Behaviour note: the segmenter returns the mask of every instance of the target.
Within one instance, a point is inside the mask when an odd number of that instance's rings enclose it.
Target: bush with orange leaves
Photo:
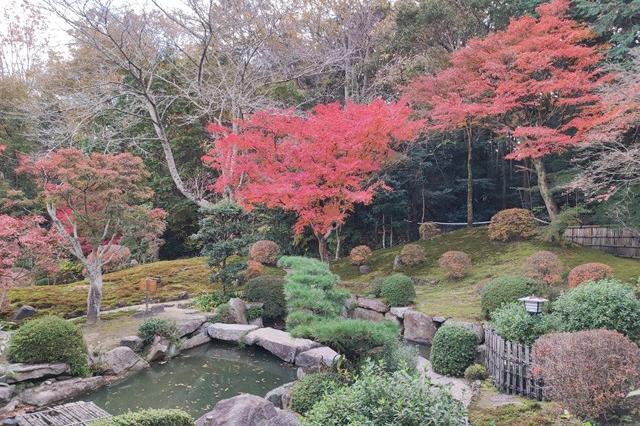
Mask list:
[[[491,240],[502,241],[524,240],[534,236],[537,232],[537,223],[532,213],[528,209],[513,208],[500,211],[491,218],[488,235]]]
[[[372,250],[368,246],[364,245],[360,245],[353,248],[350,252],[351,265],[360,266],[366,264],[368,260],[372,254]]]
[[[406,244],[402,249],[399,256],[402,264],[406,266],[413,266],[421,264],[425,261],[425,251],[420,245],[416,244]]]
[[[250,259],[261,263],[267,265],[275,265],[277,262],[280,253],[280,249],[277,243],[269,240],[259,240],[253,244],[250,248],[249,253]]]
[[[629,391],[640,386],[640,350],[636,344],[623,335],[615,331],[599,329],[568,333],[556,333],[543,336],[537,339],[533,347],[532,357],[533,361],[531,369],[534,377],[542,379],[544,384],[544,396],[560,403],[572,412],[586,419],[601,419],[606,422],[609,416],[624,407],[627,401],[626,396]]]
[[[577,266],[571,270],[568,276],[568,283],[569,287],[576,287],[584,282],[593,281],[598,281],[612,276],[613,271],[610,266],[602,263],[592,262],[594,263],[588,263]]]
[[[265,268],[263,264],[257,261],[253,260],[249,260],[247,263],[247,268],[244,273],[244,280],[247,281],[251,279],[265,274]]]
[[[549,251],[538,251],[527,258],[525,265],[525,272],[527,276],[547,285],[551,285],[559,283],[562,281],[562,273],[563,267],[557,255]]]
[[[438,262],[440,267],[447,273],[448,278],[453,279],[461,279],[468,272],[471,267],[471,259],[467,254],[461,251],[448,251],[441,255]]]

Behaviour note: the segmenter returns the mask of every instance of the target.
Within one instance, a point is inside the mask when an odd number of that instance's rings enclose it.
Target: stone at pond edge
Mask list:
[[[363,297],[357,297],[356,300],[357,305],[362,308],[382,313],[385,313],[389,311],[389,307],[385,303],[380,300]]]
[[[226,341],[239,342],[248,333],[258,329],[257,325],[239,324],[235,324],[215,323],[208,326],[207,331],[208,335],[213,339],[216,339]]]
[[[183,337],[191,334],[195,332],[200,326],[206,322],[206,316],[199,316],[199,317],[181,322],[177,324],[178,337]]]
[[[436,332],[436,328],[431,317],[416,311],[410,310],[404,313],[404,338],[411,341],[419,343],[431,343],[433,336]]]
[[[247,334],[243,339],[246,344],[257,344],[287,362],[292,363],[294,362],[297,354],[319,346],[321,345],[309,339],[296,338],[292,337],[289,333],[268,327],[255,330]]]
[[[6,383],[13,383],[61,375],[67,372],[70,367],[64,363],[52,363],[30,364],[16,363],[14,364],[7,364],[0,367],[0,373],[2,376],[6,376]]]
[[[113,375],[119,375],[125,373],[138,371],[149,367],[149,363],[139,356],[130,348],[126,346],[120,346],[106,352],[100,356],[100,365],[102,366],[104,374]]]
[[[276,408],[287,409],[290,397],[291,389],[296,382],[290,382],[273,389],[266,394],[264,398],[273,404]]]
[[[175,344],[171,342],[167,339],[160,336],[156,336],[153,341],[147,352],[146,358],[147,362],[161,361],[167,358],[171,358],[177,356],[180,351]]]
[[[180,346],[181,350],[186,350],[209,343],[212,340],[209,336],[207,331],[208,325],[205,324],[201,327],[199,331],[198,331],[188,338],[182,338]]]
[[[317,370],[324,366],[329,367],[333,365],[334,360],[338,357],[338,353],[332,349],[326,346],[322,346],[299,353],[296,357],[295,361],[295,365],[303,368],[307,371]]]
[[[75,378],[67,380],[55,382],[50,384],[44,384],[36,387],[30,388],[21,393],[18,397],[23,403],[38,406],[44,406],[56,402],[77,397],[81,395],[98,389],[106,384],[106,379],[102,376],[97,376],[86,378]]]
[[[290,412],[276,408],[273,404],[265,399],[254,395],[246,394],[241,394],[232,398],[219,401],[212,410],[196,420],[196,426],[205,426],[207,419],[211,419],[210,426],[299,426],[300,424],[296,416]]]
[[[351,312],[351,317],[354,319],[358,319],[372,321],[382,321],[385,319],[384,314],[371,310],[358,307]]]
[[[246,309],[244,301],[238,298],[231,298],[228,303],[230,310],[230,314],[236,324],[247,324]]]
[[[134,351],[139,351],[143,346],[143,339],[138,336],[125,336],[127,337],[123,337],[120,341],[120,346],[125,346],[130,348]]]
[[[32,317],[33,316],[37,313],[37,310],[31,306],[27,305],[23,305],[17,310],[12,319],[15,321],[17,321]]]

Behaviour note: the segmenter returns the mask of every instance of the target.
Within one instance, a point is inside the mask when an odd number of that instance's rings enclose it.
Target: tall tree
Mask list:
[[[87,302],[87,322],[92,325],[99,319],[102,296],[103,268],[117,252],[111,248],[117,244],[125,244],[132,239],[143,237],[151,242],[161,233],[165,214],[163,210],[147,208],[146,204],[153,194],[146,185],[147,173],[142,164],[142,160],[127,153],[114,155],[95,153],[86,155],[76,149],[66,148],[32,160],[25,158],[20,170],[30,175],[35,179],[42,193],[50,219],[70,253],[84,265],[89,283]]]
[[[376,101],[367,105],[348,103],[343,107],[336,103],[318,106],[304,117],[294,115],[290,112],[262,112],[243,123],[239,134],[230,134],[223,128],[212,126],[210,131],[223,133],[211,151],[204,158],[205,163],[217,170],[225,169],[224,178],[215,182],[214,190],[221,191],[229,185],[235,186],[239,201],[248,206],[261,205],[293,212],[298,216],[293,230],[298,234],[309,226],[317,240],[321,259],[327,261],[329,257],[327,241],[338,226],[342,225],[357,203],[367,204],[371,202],[376,189],[385,185],[376,175],[384,161],[393,155],[392,147],[397,143],[412,140],[421,124],[410,119],[410,111],[406,106]]]

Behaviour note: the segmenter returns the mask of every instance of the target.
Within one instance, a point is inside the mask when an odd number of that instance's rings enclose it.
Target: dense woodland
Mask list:
[[[379,98],[388,105],[408,105],[412,108],[402,120],[415,132],[396,145],[392,156],[382,147],[368,182],[360,182],[368,192],[365,198],[354,197],[344,206],[346,219],[325,224],[327,256],[342,256],[359,243],[384,248],[417,239],[419,223],[429,221],[462,223],[488,220],[495,212],[510,207],[530,208],[539,219],[581,220],[588,223],[640,225],[638,122],[638,41],[640,1],[556,1],[545,9],[550,16],[560,15],[558,22],[540,20],[539,0],[446,0],[244,1],[187,0],[175,8],[154,0],[143,11],[108,1],[44,0],[8,11],[0,39],[0,144],[5,146],[2,164],[2,213],[15,217],[45,213],[36,176],[18,167],[22,157],[73,147],[85,153],[129,153],[144,159],[144,177],[153,193],[147,207],[164,209],[167,223],[158,257],[168,259],[200,254],[199,239],[194,239],[203,210],[235,195],[223,164],[206,158],[231,137],[231,156],[235,155],[233,137],[252,146],[251,132],[276,135],[286,124],[316,141],[296,158],[301,168],[323,154],[312,150],[328,140],[327,127],[339,133],[340,112],[311,120],[317,105],[374,105]],[[241,218],[256,232],[279,243],[288,254],[318,254],[317,234],[282,203],[269,202],[268,181],[249,216]],[[488,68],[474,69],[480,59],[506,63],[519,51],[523,62],[556,56],[544,77],[525,67],[484,78]],[[48,16],[55,16],[69,28],[69,47],[53,46],[47,38]],[[396,113],[386,109],[388,123],[399,126]],[[528,133],[531,126],[546,126],[550,133]],[[341,142],[347,144],[359,135],[344,133]],[[519,87],[501,85],[501,79],[519,82]],[[531,81],[541,83],[537,100]],[[282,116],[302,119],[296,127]],[[258,112],[274,115],[260,123]]]

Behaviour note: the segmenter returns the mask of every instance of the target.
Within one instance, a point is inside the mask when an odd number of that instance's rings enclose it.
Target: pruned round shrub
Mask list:
[[[448,389],[434,386],[417,373],[405,371],[387,372],[380,366],[371,362],[366,362],[352,384],[340,387],[335,391],[327,394],[308,411],[303,422],[308,426],[320,426],[337,425],[349,426],[372,425],[465,425],[465,411],[462,405],[454,399]]]
[[[250,302],[254,302],[263,303],[263,318],[270,320],[274,320],[283,317],[286,311],[286,303],[284,293],[284,278],[271,275],[264,275],[252,279],[247,282],[244,293],[245,299]]]
[[[595,262],[591,263],[587,263],[577,266],[571,270],[568,276],[568,283],[569,287],[576,287],[584,282],[593,281],[598,281],[612,276],[613,272],[612,268],[608,265],[602,263]]]
[[[383,280],[380,289],[380,296],[384,298],[390,306],[405,306],[409,305],[415,301],[416,294],[413,282],[410,278],[403,274],[398,273],[387,277]]]
[[[522,303],[518,302],[513,302],[502,306],[491,313],[491,323],[496,333],[506,340],[513,341],[525,344],[530,345],[543,335],[559,329],[555,316],[543,314],[532,315],[528,313]]]
[[[30,320],[23,324],[12,336],[8,348],[7,357],[12,362],[37,364],[38,363],[65,363],[69,365],[71,374],[75,376],[85,376],[89,374],[89,369],[87,361],[87,348],[81,330],[76,325],[56,316],[47,316],[41,318]]]
[[[247,267],[244,273],[244,280],[247,281],[265,274],[265,268],[263,264],[259,262],[250,259],[247,263]]]
[[[471,259],[467,254],[461,251],[448,251],[441,255],[438,262],[440,267],[444,270],[450,279],[462,279],[471,268]]]
[[[533,215],[528,209],[513,208],[500,211],[493,216],[490,221],[488,233],[489,239],[496,241],[504,241],[525,240],[535,235],[537,231],[537,224]]]
[[[464,374],[464,378],[468,381],[485,380],[488,376],[487,371],[484,365],[475,363],[471,365],[465,369]]]
[[[144,344],[148,346],[154,339],[156,335],[167,339],[174,342],[179,337],[175,321],[157,318],[149,318],[140,325],[138,329],[138,336],[142,339]]]
[[[468,366],[472,364],[475,358],[476,348],[476,336],[475,332],[462,326],[454,325],[442,325],[436,332],[433,338],[430,356],[431,363],[435,372],[445,375],[461,377]]]
[[[640,337],[640,303],[631,287],[614,280],[602,280],[596,282],[590,281],[570,290],[559,297],[553,304],[553,314],[557,317],[563,331],[577,331],[601,328],[618,331],[636,342]]]
[[[308,374],[301,379],[296,381],[291,391],[289,408],[294,411],[300,414],[304,414],[308,411],[312,409],[316,402],[320,401],[327,393],[333,392],[342,384],[339,376],[332,372],[318,372],[320,373]]]
[[[372,254],[371,250],[368,246],[364,245],[360,245],[353,248],[350,253],[351,264],[358,266],[366,264]]]
[[[187,413],[181,410],[175,409],[147,409],[139,411],[127,413],[111,417],[111,418],[91,423],[95,426],[193,426],[195,423],[192,417]]]
[[[406,266],[415,266],[420,264],[425,261],[425,251],[420,245],[416,244],[406,244],[402,249],[399,256],[402,264]]]
[[[430,240],[437,236],[441,234],[441,230],[438,225],[432,222],[422,222],[419,227],[419,233],[421,240]]]
[[[269,240],[260,240],[251,245],[249,252],[250,259],[261,263],[267,265],[276,265],[280,253],[280,249],[277,243]]]
[[[527,276],[532,278],[539,282],[549,285],[559,284],[562,280],[562,273],[563,267],[557,255],[549,251],[538,251],[528,257],[525,263],[525,272]]]
[[[537,283],[531,278],[519,276],[504,276],[493,279],[486,284],[481,291],[481,307],[484,317],[488,318],[493,311],[505,304],[517,301],[519,298],[531,295],[537,290]]]
[[[640,350],[637,345],[618,332],[607,330],[589,330],[579,332],[550,334],[537,340],[533,347],[532,358],[532,372],[534,377],[543,379],[545,396],[559,402],[572,412],[584,418],[607,420],[608,416],[615,413],[625,405],[627,392],[640,386]]]

